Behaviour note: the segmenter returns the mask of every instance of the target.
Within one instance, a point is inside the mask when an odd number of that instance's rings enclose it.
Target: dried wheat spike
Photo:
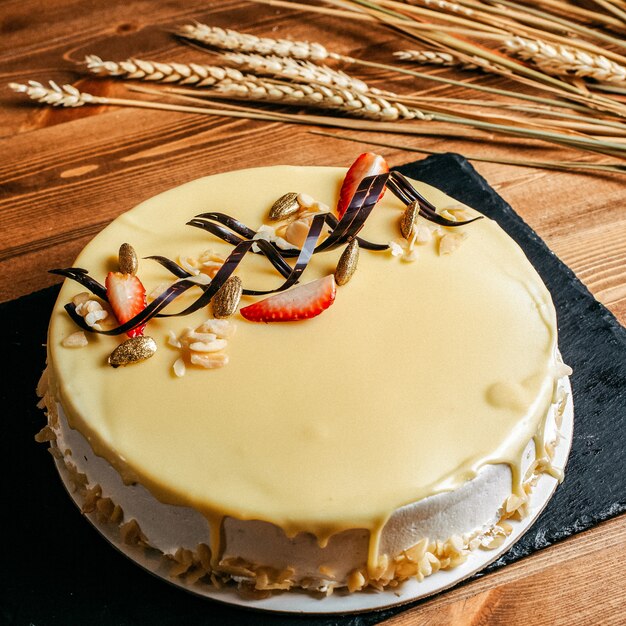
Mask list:
[[[85,59],[86,66],[92,73],[103,76],[121,77],[127,79],[141,80],[206,87],[214,85],[218,82],[227,78],[235,81],[244,79],[244,75],[236,69],[197,64],[167,63],[137,59],[129,59],[121,62],[105,61],[95,55],[88,55]]]
[[[241,100],[282,103],[292,105],[310,106],[341,111],[354,116],[387,121],[402,119],[429,119],[418,110],[407,107],[400,103],[391,101],[376,93],[364,93],[351,89],[327,85],[309,84],[295,84],[262,78],[249,74],[243,74],[238,69],[207,66],[159,63],[137,59],[117,63],[88,56],[88,67],[95,73],[118,77],[172,83],[176,82],[201,87],[207,87],[224,97]]]
[[[195,24],[182,26],[176,32],[179,36],[197,41],[216,48],[247,53],[254,53],[264,55],[273,55],[315,61],[330,58],[344,58],[328,51],[322,44],[302,41],[291,41],[283,39],[262,38],[252,35],[232,30],[209,26],[205,24],[197,23]]]
[[[338,70],[333,69],[325,65],[319,65],[306,60],[291,58],[292,57],[265,56],[257,54],[247,54],[235,52],[230,52],[223,55],[224,60],[228,63],[236,66],[243,70],[250,71],[258,74],[291,80],[298,82],[317,83],[355,90],[364,93],[369,91],[368,85],[364,82]]]
[[[348,89],[312,84],[291,84],[272,80],[268,80],[248,75],[244,81],[232,81],[227,79],[216,84],[212,90],[227,98],[314,107],[340,111],[354,116],[377,120],[392,121],[403,119],[414,119],[429,120],[430,118],[417,109],[409,108],[398,102],[393,102],[374,94],[365,94]]]
[[[13,83],[9,83],[9,87],[14,91],[20,93],[24,93],[33,100],[46,104],[63,107],[78,107],[103,101],[104,99],[80,91],[72,85],[67,84],[60,86],[53,81],[49,81],[50,88],[36,81],[28,81],[28,84]]]
[[[430,9],[431,8],[452,13],[461,14],[467,16],[473,16],[474,12],[471,8],[465,7],[456,3],[450,2],[446,0],[404,0],[409,4],[416,5],[420,5]]]
[[[570,46],[556,45],[540,40],[531,40],[517,36],[505,42],[506,49],[524,60],[531,61],[547,73],[555,75],[573,75],[581,77],[587,77],[606,82],[619,83],[626,83],[626,68],[602,55],[590,53]]]

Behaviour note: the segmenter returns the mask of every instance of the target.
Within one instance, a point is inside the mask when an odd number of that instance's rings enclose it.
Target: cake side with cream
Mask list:
[[[50,325],[46,399],[51,437],[92,503],[129,536],[171,556],[176,571],[210,582],[229,579],[261,589],[386,587],[411,576],[420,577],[461,562],[471,548],[494,541],[507,526],[497,524],[523,507],[534,472],[551,471],[551,449],[563,404],[563,380],[569,371],[559,359],[555,312],[547,289],[518,246],[490,219],[452,228],[418,217],[402,238],[406,205],[387,191],[368,217],[358,237],[383,244],[384,250],[361,249],[349,283],[334,286],[332,302],[313,318],[285,323],[257,323],[237,314],[217,321],[206,306],[186,316],[152,317],[144,329],[157,348],[149,359],[113,369],[108,360],[123,338],[86,332],[87,345],[73,348],[67,340],[78,328],[63,308],[85,289],[71,280],[63,285]],[[233,250],[233,244],[186,223],[201,213],[224,212],[276,243],[278,250],[301,247],[300,220],[306,233],[315,215],[337,205],[346,169],[286,166],[244,170],[199,179],[148,200],[115,220],[85,248],[74,264],[100,281],[117,270],[119,245],[128,241],[140,259],[136,272],[151,300],[176,280],[164,265],[144,257],[157,255],[174,260],[200,283],[175,299],[164,311],[179,312],[194,303]],[[284,279],[265,256],[250,252],[234,270],[245,290],[274,290]],[[334,275],[345,246],[314,254],[291,291]],[[414,185],[448,220],[468,220],[480,215],[430,186]],[[316,200],[281,221],[268,219],[270,208],[288,191]],[[239,311],[266,298],[243,294]],[[332,237],[332,226],[326,224],[319,238]],[[206,368],[221,354],[219,366]]]

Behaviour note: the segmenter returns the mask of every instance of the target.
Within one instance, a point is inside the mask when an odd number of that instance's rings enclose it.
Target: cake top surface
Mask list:
[[[289,532],[310,531],[322,536],[350,527],[378,528],[396,508],[464,483],[485,464],[503,462],[516,469],[524,448],[543,423],[559,373],[556,366],[556,317],[549,293],[521,250],[492,220],[483,219],[458,229],[467,236],[451,254],[440,254],[442,228],[431,240],[415,247],[417,258],[411,263],[388,252],[361,250],[357,271],[349,284],[338,288],[335,304],[315,319],[286,323],[253,323],[235,314],[236,333],[228,344],[229,364],[216,370],[189,367],[182,378],[172,372],[180,351],[168,344],[168,332],[198,327],[210,316],[206,308],[189,316],[152,319],[144,332],[155,339],[158,352],[147,361],[113,370],[106,358],[123,339],[92,334],[85,349],[64,348],[62,340],[77,329],[62,307],[84,288],[66,280],[49,325],[49,359],[53,383],[70,422],[89,439],[96,453],[108,459],[129,480],[138,480],[164,502],[193,506],[211,517],[231,516],[275,522]],[[280,166],[232,172],[196,180],[150,199],[116,219],[87,246],[74,263],[101,281],[116,268],[120,243],[130,242],[141,259],[151,255],[198,258],[207,248],[226,257],[233,247],[203,231],[184,224],[195,215],[210,210],[231,214],[255,230],[265,222],[273,202],[287,191],[303,192],[334,208],[346,169]],[[370,216],[361,235],[376,243],[397,240],[403,205],[388,191]],[[246,288],[271,289],[283,280],[263,256],[248,254],[236,272]],[[342,250],[315,254],[300,282],[304,283],[333,273]],[[140,260],[138,275],[149,293],[158,284],[173,282],[173,276],[153,260]],[[415,185],[438,209],[459,208],[459,203],[430,186]],[[201,293],[195,288],[170,305],[169,312],[181,310]],[[259,299],[243,296],[242,306]]]

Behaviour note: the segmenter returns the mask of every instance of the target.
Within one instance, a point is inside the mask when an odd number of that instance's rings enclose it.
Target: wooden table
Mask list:
[[[148,197],[194,178],[242,167],[288,163],[301,164],[348,165],[366,146],[312,135],[310,127],[133,109],[96,107],[57,111],[31,104],[1,88],[0,128],[3,162],[0,168],[0,302],[12,299],[57,282],[46,270],[70,265],[79,250],[113,218]],[[194,20],[269,36],[318,41],[343,54],[389,61],[391,51],[403,47],[397,36],[383,29],[346,25],[325,17],[233,1],[146,2],[139,0],[114,0],[86,3],[76,0],[5,0],[0,7],[0,82],[53,79],[73,83],[97,94],[117,93],[114,83],[87,78],[75,63],[91,52],[117,61],[133,55],[158,60],[212,62],[202,53],[179,44],[167,32],[167,28]],[[626,553],[626,516],[621,516],[485,577],[444,594],[389,620],[388,624],[605,624],[623,624],[626,612],[626,587],[623,576]],[[616,175],[573,174],[493,164],[475,164],[478,171],[514,207],[622,323],[626,322],[626,222],[624,178]],[[406,139],[392,136],[390,140],[429,149],[518,158],[549,158],[557,152],[522,141],[494,139],[490,143],[441,137]],[[372,84],[406,92],[459,95],[461,90],[407,78],[391,80],[384,72],[357,73]],[[379,148],[392,166],[413,160],[419,156],[403,150]],[[600,161],[602,157],[560,152],[559,157]],[[487,78],[495,86],[500,78]]]

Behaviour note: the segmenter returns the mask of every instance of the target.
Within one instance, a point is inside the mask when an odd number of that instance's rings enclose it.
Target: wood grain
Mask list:
[[[412,623],[427,626],[476,626],[486,624],[505,624],[509,626],[548,625],[555,626],[624,625],[625,590],[623,576],[623,564],[626,557],[626,516],[603,523],[591,530],[572,537],[496,572],[454,589],[384,622],[385,626],[407,626]]]
[[[286,163],[301,164],[347,165],[366,146],[312,135],[309,127],[130,109],[96,107],[57,111],[32,105],[3,87],[0,91],[0,227],[0,301],[10,300],[58,281],[46,269],[69,265],[88,240],[119,214],[156,193],[198,177],[237,168]],[[98,95],[124,93],[123,85],[87,77],[78,64],[88,52],[116,60],[132,56],[161,60],[210,62],[210,57],[173,40],[167,29],[193,19],[264,35],[318,41],[343,54],[389,62],[392,51],[402,47],[397,34],[376,27],[368,30],[320,16],[249,4],[244,1],[192,0],[183,3],[141,0],[111,0],[99,3],[76,0],[5,0],[0,6],[0,84],[24,79],[68,81]],[[626,517],[621,517],[396,616],[388,624],[624,624],[626,589],[621,574],[626,553]],[[626,322],[626,222],[624,177],[607,174],[579,174],[479,163],[475,167],[622,322]],[[561,158],[602,162],[604,157],[555,149],[532,142],[494,137],[486,143],[477,132],[475,137],[461,139],[445,136],[388,139],[402,145],[470,154],[534,159]],[[388,71],[359,71],[354,73],[374,85],[402,92],[457,97],[464,89],[403,77],[392,77]],[[419,155],[398,149],[378,149],[394,166],[416,159]],[[512,86],[499,77],[479,77],[493,86]],[[363,139],[385,137],[351,133]]]

